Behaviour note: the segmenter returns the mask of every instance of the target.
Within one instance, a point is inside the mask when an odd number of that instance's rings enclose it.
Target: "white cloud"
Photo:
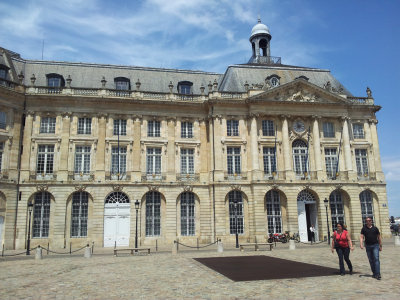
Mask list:
[[[387,157],[382,157],[382,167],[385,174],[385,177],[387,181],[400,181],[400,156],[391,156]]]

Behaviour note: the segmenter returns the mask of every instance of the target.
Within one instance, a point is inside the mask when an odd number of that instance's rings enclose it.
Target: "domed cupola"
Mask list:
[[[249,39],[252,45],[252,56],[248,63],[269,63],[270,53],[270,41],[272,37],[270,33],[269,28],[264,24],[262,24],[260,18],[258,18],[258,22],[252,29],[250,39]]]

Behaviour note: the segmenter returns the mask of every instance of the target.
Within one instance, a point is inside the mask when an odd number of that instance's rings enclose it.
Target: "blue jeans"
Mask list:
[[[344,259],[345,260],[350,272],[352,271],[352,264],[349,258],[350,252],[350,248],[344,248],[340,247],[335,249],[339,258],[339,261],[340,273],[343,274],[345,273],[344,263]]]
[[[368,258],[373,275],[380,275],[380,270],[379,251],[379,243],[371,245],[366,245],[365,247]]]

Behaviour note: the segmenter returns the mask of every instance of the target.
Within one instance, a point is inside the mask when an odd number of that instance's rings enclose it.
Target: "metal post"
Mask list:
[[[33,207],[33,203],[31,202],[28,203],[29,220],[28,225],[29,223],[28,227],[28,231],[27,244],[26,255],[30,255],[30,236],[31,232],[30,234],[31,224],[31,215]]]
[[[138,248],[138,214],[139,206],[139,202],[137,199],[135,203],[136,215],[136,223],[135,240],[135,248]]]
[[[325,198],[324,203],[325,203],[326,213],[327,226],[328,234],[328,245],[330,245],[330,229],[328,215],[328,204],[329,200],[328,202],[327,198]]]
[[[234,202],[235,219],[235,228],[236,244],[236,248],[239,248],[238,235],[238,226],[237,211],[237,207],[238,201],[235,197]]]

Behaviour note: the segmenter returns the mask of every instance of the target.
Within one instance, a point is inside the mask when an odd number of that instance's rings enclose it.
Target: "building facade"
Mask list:
[[[265,240],[269,233],[298,232],[302,241],[310,240],[309,226],[314,225],[317,230],[316,238],[321,241],[328,236],[328,219],[330,230],[339,221],[346,223],[353,237],[357,237],[365,217],[372,216],[385,237],[390,235],[385,181],[381,166],[375,113],[379,110],[369,89],[366,97],[355,97],[326,70],[284,65],[279,57],[270,56],[271,36],[268,27],[260,22],[254,26],[251,35],[252,55],[248,63],[229,66],[224,74],[186,70],[163,69],[95,64],[25,60],[17,53],[1,48],[0,64],[0,240],[6,249],[24,249],[30,231],[32,248],[39,244],[59,248],[72,244],[74,248],[92,242],[103,247],[134,245],[137,220],[139,245],[167,245],[178,239],[186,244],[214,242],[218,237],[227,243],[234,243],[236,230],[240,241]]]

